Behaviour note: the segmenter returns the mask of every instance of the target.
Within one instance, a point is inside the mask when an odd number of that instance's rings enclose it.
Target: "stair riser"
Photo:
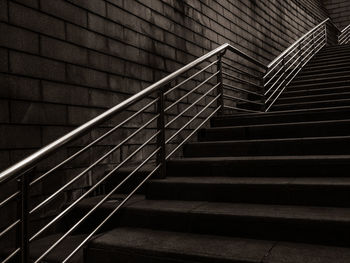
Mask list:
[[[271,126],[249,127],[235,128],[227,129],[209,129],[201,130],[198,135],[199,141],[219,141],[243,139],[260,139],[283,138],[311,137],[326,136],[335,136],[348,135],[350,132],[350,123],[335,123],[326,123],[322,124],[314,123],[299,125]]]
[[[276,101],[275,105],[280,104],[298,103],[305,102],[313,102],[322,101],[335,100],[350,99],[350,92],[349,94],[345,94],[339,93],[341,94],[327,94],[320,96],[306,96],[287,98],[280,98]]]
[[[301,78],[313,76],[322,76],[325,74],[333,74],[331,73],[340,74],[338,73],[349,71],[350,67],[350,61],[348,65],[339,66],[335,67],[329,67],[322,69],[316,70],[312,70],[310,69],[306,70],[306,68],[303,69],[296,78],[298,79]]]
[[[301,74],[300,77],[303,74],[310,74],[310,71],[312,74],[316,73],[316,75],[319,71],[319,70],[323,71],[324,70],[330,70],[333,72],[338,70],[339,67],[344,68],[344,66],[348,70],[350,63],[350,61],[345,61],[341,62],[336,62],[332,63],[330,62],[325,64],[315,65],[305,65],[303,69],[300,73]]]
[[[345,86],[349,85],[349,80],[339,81],[329,81],[329,82],[325,80],[326,81],[321,82],[300,84],[291,84],[288,88],[289,91],[293,90],[297,91],[298,90],[302,90],[316,88],[316,89],[327,88],[332,88]]]
[[[329,88],[319,89],[311,89],[296,91],[293,92],[292,89],[290,92],[288,89],[284,92],[281,94],[280,98],[285,98],[301,96],[307,96],[320,95],[324,95],[332,93],[346,93],[350,92],[350,86],[348,87]]]
[[[340,111],[337,110],[325,112],[320,111],[314,112],[305,112],[289,114],[281,114],[271,115],[267,116],[262,114],[256,115],[255,114],[253,118],[246,115],[243,117],[220,117],[211,119],[211,123],[212,127],[222,127],[231,126],[261,124],[270,124],[284,122],[282,123],[299,122],[315,121],[328,120],[336,120],[345,119],[349,118],[350,114],[350,109],[345,109]]]
[[[190,212],[186,213],[176,212],[166,212],[150,210],[129,209],[125,207],[118,221],[120,226],[150,228],[160,230],[186,232],[227,236],[289,241],[309,242],[323,244],[343,245],[350,243],[350,224],[338,224],[331,222],[321,222],[313,220],[279,219],[250,216],[240,216],[216,214],[208,214],[204,212]]]
[[[317,84],[327,82],[327,83],[332,82],[341,82],[343,81],[348,83],[349,85],[350,81],[350,78],[348,74],[342,74],[344,75],[333,76],[329,76],[329,77],[326,75],[322,76],[322,78],[318,79],[310,77],[296,80],[291,83],[291,86],[296,86],[313,84]]]
[[[327,186],[293,185],[269,185],[239,184],[235,185],[229,184],[190,184],[172,183],[150,182],[147,193],[147,198],[154,199],[197,201],[225,202],[248,203],[272,204],[293,205],[331,206],[340,207],[350,207],[350,187],[334,186],[331,185]]]
[[[225,176],[234,177],[243,175],[249,177],[320,177],[331,176],[348,177],[349,175],[350,164],[344,163],[328,163],[316,161],[317,162],[308,161],[308,163],[298,161],[288,162],[284,161],[278,162],[254,162],[250,161],[242,162],[211,162],[177,163],[168,162],[167,167],[167,176],[209,176],[213,177],[218,176]],[[320,169],[315,169],[316,167]]]
[[[318,58],[313,60],[308,63],[308,66],[312,67],[313,66],[326,65],[324,64],[331,63],[329,64],[338,63],[345,63],[349,61],[350,59],[350,54],[346,56],[334,57],[333,59],[332,57],[328,58],[322,58],[318,59]]]
[[[349,56],[350,52],[349,50],[340,50],[342,51],[332,52],[322,53],[318,53],[316,57],[312,60],[312,62],[322,60],[337,59],[341,59]]]
[[[189,144],[184,147],[184,157],[209,157],[242,156],[269,156],[292,155],[303,155],[350,154],[350,140],[340,139],[330,140],[322,140],[280,141],[241,142],[203,143]]]
[[[293,110],[298,109],[307,109],[318,108],[331,107],[350,106],[350,100],[342,100],[341,101],[337,101],[317,102],[310,102],[308,103],[306,102],[302,104],[296,104],[280,105],[276,103],[277,104],[273,105],[272,110],[277,111]]]
[[[349,176],[350,162],[347,160],[336,159],[332,160],[326,159],[310,159],[305,158],[294,160],[290,159],[276,160],[271,159],[255,160],[246,159],[236,160],[223,160],[219,159],[215,160],[206,160],[208,159],[193,161],[167,161],[167,176],[236,176],[269,177],[313,177],[332,176],[345,177]],[[315,169],[316,167],[320,169]]]

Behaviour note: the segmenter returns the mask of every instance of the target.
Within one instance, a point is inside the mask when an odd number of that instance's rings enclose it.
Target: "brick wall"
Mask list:
[[[0,42],[0,84],[0,105],[1,137],[6,139],[0,142],[1,169],[17,161],[35,149],[44,145],[73,128],[121,101],[188,62],[223,43],[228,42],[266,63],[323,18],[324,14],[317,0],[309,1],[267,1],[205,1],[155,0],[151,1],[133,0],[124,1],[120,0],[0,0],[1,37]]]
[[[0,0],[0,137],[0,169],[3,169],[109,108],[141,90],[164,76],[221,44],[228,42],[266,64],[298,38],[328,16],[318,0],[292,0],[286,1],[268,0],[264,1],[252,0],[243,1],[223,0],[214,1],[210,0],[88,0]],[[52,186],[56,187],[69,179],[72,173],[77,174],[100,153],[107,150],[123,136],[130,134],[140,124],[145,122],[144,118],[139,118],[119,132],[110,140],[89,151],[87,156],[75,160],[73,165],[51,177],[50,183],[43,183],[33,190],[32,202],[36,203],[53,191]],[[94,170],[82,181],[69,187],[70,195],[63,195],[42,212],[45,218],[54,215],[63,204],[79,195],[85,186],[91,185],[92,175],[103,174],[107,164],[118,162],[125,153],[139,145],[139,139],[145,137],[144,132]],[[72,146],[56,154],[57,159],[63,159],[109,127],[111,122],[85,136]],[[13,187],[7,187],[0,192],[0,198],[7,195]],[[53,162],[50,158],[40,168],[52,167]],[[16,215],[8,213],[8,218]],[[122,119],[118,115],[116,120]]]
[[[322,0],[324,1],[324,5],[326,8],[330,16],[334,22],[339,28],[341,30],[350,24],[350,1],[346,0]]]

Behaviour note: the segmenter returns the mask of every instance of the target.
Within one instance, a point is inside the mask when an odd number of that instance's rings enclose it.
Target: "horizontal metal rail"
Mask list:
[[[225,83],[223,83],[223,86],[225,86],[225,89],[237,92],[238,91],[244,93],[251,94],[259,97],[263,97],[265,95],[255,92],[245,89],[239,88],[229,84]]]
[[[340,45],[349,44],[350,42],[350,24],[342,30],[341,33],[338,38],[338,44]]]
[[[246,99],[233,96],[232,95],[224,94],[224,98],[229,99],[235,101],[240,101],[253,104],[262,106],[263,104],[264,106],[264,103],[248,100]]]
[[[122,102],[101,114],[77,128],[65,135],[44,147],[32,154],[31,155],[0,173],[0,183],[15,177],[19,176],[19,174],[31,169],[35,164],[49,156],[51,153],[89,131],[101,123],[109,119],[152,93],[158,91],[177,77],[192,69],[215,55],[228,50],[237,54],[265,70],[266,66],[262,63],[236,48],[227,43],[220,46],[174,72],[170,74],[166,77],[153,84]]]
[[[285,89],[291,82],[310,59],[324,46],[328,43],[329,34],[328,33],[329,30],[335,30],[337,35],[339,31],[329,18],[328,18],[313,28],[290,46],[268,65],[268,70],[264,77],[265,103],[265,111],[269,111],[273,105]],[[329,29],[329,24],[333,28]]]
[[[85,200],[103,188],[111,177],[119,177],[121,168],[136,160],[139,164],[125,177],[121,177],[108,193],[101,192],[101,197],[97,203],[77,219],[68,230],[64,233],[37,257],[33,262],[41,262],[91,216],[114,194],[126,186],[130,189],[123,201],[117,205],[113,210],[83,241],[78,244],[63,262],[67,262],[123,205],[153,174],[157,173],[162,177],[166,172],[166,162],[202,127],[207,123],[214,114],[222,114],[222,110],[230,107],[230,105],[224,105],[225,91],[233,91],[254,96],[261,99],[263,95],[258,91],[249,90],[252,85],[260,89],[259,85],[241,78],[241,74],[262,83],[262,79],[257,76],[252,75],[251,71],[263,73],[267,70],[266,66],[254,58],[228,44],[224,44],[197,59],[82,125],[32,154],[21,161],[0,173],[0,183],[4,184],[11,180],[15,181],[19,188],[0,202],[0,209],[15,199],[18,208],[21,212],[16,220],[8,224],[0,233],[0,238],[15,231],[16,235],[22,237],[14,251],[6,258],[5,262],[20,258],[20,262],[27,262],[32,242],[43,235],[49,228],[58,223]],[[56,213],[42,226],[34,231],[28,231],[31,217],[34,213],[38,216],[42,209],[76,185],[83,176],[89,176],[89,184],[85,186],[83,192],[62,209],[57,209]],[[50,180],[54,173],[59,171],[67,172],[67,177],[48,194],[43,195],[44,199],[35,204],[29,197],[30,190],[44,180]],[[38,165],[48,157],[52,158],[58,150],[69,150],[69,147],[80,147],[77,151],[56,163],[51,165],[51,161],[43,167]],[[129,184],[135,183],[132,179],[144,165],[149,162],[156,167],[138,184],[129,188]],[[240,68],[243,62],[236,62],[229,58],[230,63],[222,62],[228,52],[232,52],[248,63],[246,71]],[[91,135],[78,141],[78,146],[72,144],[90,131],[92,135],[94,131],[108,121],[108,125],[102,126],[105,130],[95,137]],[[84,157],[83,154],[88,155],[88,163],[82,163],[75,164],[77,157]],[[262,103],[242,97],[237,99],[251,104],[262,105]],[[241,84],[238,88],[225,82],[233,79]],[[106,167],[109,171],[94,175],[101,169]],[[180,141],[174,139],[181,134],[185,138]],[[95,154],[94,150],[101,146],[103,150]],[[35,174],[35,167],[40,167],[40,171]],[[118,115],[127,111],[127,117]],[[139,109],[134,110],[135,106],[142,104]],[[135,145],[135,149],[129,149],[129,145]],[[112,157],[118,152],[118,160]],[[178,119],[180,124],[172,126]],[[231,73],[223,72],[223,68]],[[118,116],[118,120],[112,119]]]

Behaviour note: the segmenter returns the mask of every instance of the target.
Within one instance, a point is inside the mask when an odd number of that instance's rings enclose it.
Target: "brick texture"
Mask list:
[[[341,30],[350,24],[350,1],[346,0],[323,0],[326,8],[330,16],[334,22],[339,28]]]
[[[1,168],[14,163],[35,150],[94,117],[196,58],[226,42],[231,44],[266,64],[297,39],[321,21],[327,17],[327,12],[322,4],[321,0],[260,1],[256,0],[238,1],[230,0],[211,1],[207,0],[71,0],[0,0],[0,130],[1,136],[6,138],[0,146]],[[133,122],[127,124],[120,134],[100,143],[97,152],[105,152],[120,141],[120,137],[129,135],[153,116],[150,112],[155,110],[154,104],[144,116],[140,116]],[[129,151],[140,146],[140,139],[149,138],[154,131],[157,122],[152,122],[148,130],[138,138],[134,138],[109,158],[99,170],[104,171],[109,164],[124,158]],[[146,101],[139,103],[102,125],[101,129],[105,129],[133,114],[137,108],[145,105]],[[93,131],[75,145],[67,148],[68,153],[80,148],[83,141],[96,135]],[[146,156],[147,152],[154,149],[155,139],[151,145],[137,155],[138,159]],[[62,200],[70,200],[83,190],[75,191],[71,189]],[[95,154],[87,152],[83,162],[96,160]],[[187,99],[177,109],[185,109]],[[59,159],[66,156],[66,152],[59,152]],[[200,84],[198,78],[188,84]],[[210,100],[202,100],[200,105],[206,105]],[[169,97],[168,105],[177,97]],[[85,180],[82,188],[88,186],[89,181]],[[176,95],[183,95],[185,91],[177,91]],[[186,113],[188,119],[190,114]]]

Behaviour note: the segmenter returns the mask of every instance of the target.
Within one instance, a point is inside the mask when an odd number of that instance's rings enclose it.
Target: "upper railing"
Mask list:
[[[340,35],[339,36],[338,41],[339,45],[348,44],[350,43],[350,24],[342,30]]]
[[[30,255],[33,262],[43,261],[69,237],[80,232],[86,221],[93,217],[89,224],[88,231],[71,251],[59,251],[64,254],[64,262],[68,262],[106,223],[151,176],[166,177],[166,161],[172,157],[180,155],[178,150],[215,114],[238,112],[260,112],[269,110],[286,87],[301,69],[327,42],[329,31],[328,26],[333,27],[328,18],[306,34],[280,55],[267,67],[257,60],[228,44],[224,44],[197,59],[63,136],[0,173],[0,185],[4,191],[0,192],[0,210],[6,207],[13,212],[6,214],[0,224],[7,220],[8,224],[0,226],[0,262],[28,262],[31,248],[37,239],[53,233],[61,233],[56,240],[42,247],[42,251]],[[109,212],[102,217],[94,217],[97,210],[117,193],[117,201]],[[95,202],[82,212],[75,213],[81,204],[90,196],[96,196]],[[140,177],[137,173],[147,165],[152,168]],[[134,167],[129,170],[124,167]],[[6,237],[6,242],[1,242]]]
[[[9,223],[0,229],[0,239],[7,237],[5,245],[0,247],[0,260],[7,262],[14,260],[18,262],[29,262],[30,249],[37,239],[53,232],[61,232],[60,236],[30,259],[34,262],[41,262],[64,241],[79,230],[82,225],[109,199],[116,194],[121,198],[104,218],[95,218],[89,227],[89,231],[71,251],[60,251],[65,257],[64,262],[68,262],[101,228],[152,175],[164,177],[166,172],[166,160],[177,154],[181,146],[186,143],[214,114],[225,111],[261,111],[264,104],[262,92],[262,76],[266,71],[266,67],[260,62],[232,46],[228,44],[224,44],[190,63],[112,108],[37,151],[0,174],[0,182],[3,187],[5,195],[0,204],[0,208],[9,207],[18,212],[8,216]],[[78,218],[70,217],[80,203],[97,192],[102,193],[93,205]],[[141,179],[135,174],[147,164],[153,168]],[[122,168],[130,165],[134,168],[126,174],[121,172]]]
[[[265,111],[270,110],[273,105],[285,89],[311,58],[323,47],[328,43],[329,39],[328,32],[339,31],[334,25],[329,18],[328,18],[309,31],[283,52],[268,65],[268,70],[264,77],[264,81]]]

